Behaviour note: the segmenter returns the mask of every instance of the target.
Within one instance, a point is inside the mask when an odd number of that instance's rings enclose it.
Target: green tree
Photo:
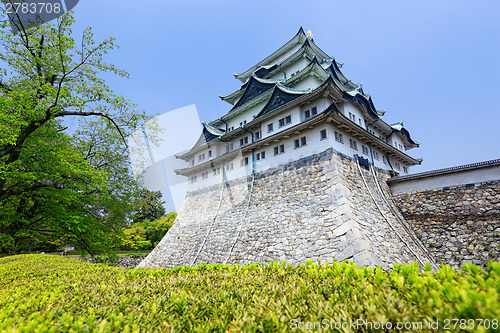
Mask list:
[[[103,61],[104,55],[115,47],[113,37],[96,44],[90,27],[85,30],[81,39],[77,41],[71,36],[72,15],[62,16],[55,24],[46,24],[27,30],[23,29],[14,36],[5,21],[0,27],[0,60],[3,67],[0,72],[0,233],[11,237],[18,248],[40,243],[55,242],[62,239],[92,254],[104,251],[119,241],[114,231],[121,229],[134,209],[133,203],[140,190],[130,175],[126,145],[126,138],[131,131],[146,120],[144,113],[137,112],[132,104],[120,96],[115,95],[99,75],[104,72],[110,72],[126,78],[126,73]],[[74,116],[81,118],[79,129],[70,134],[62,119]]]
[[[138,224],[134,224],[129,226],[124,229],[124,237],[122,241],[123,248],[127,250],[148,250],[152,248],[151,241],[146,239],[146,229],[142,225]]]
[[[148,250],[157,245],[172,226],[178,213],[172,212],[165,215],[156,220],[150,221],[146,219],[146,220],[132,224],[124,228],[124,232],[121,249],[126,250]]]
[[[132,217],[133,223],[141,222],[147,220],[153,221],[159,218],[165,214],[165,209],[163,205],[165,202],[160,199],[162,199],[162,195],[160,191],[150,191],[146,189],[142,189],[136,199],[134,207],[134,213]]]

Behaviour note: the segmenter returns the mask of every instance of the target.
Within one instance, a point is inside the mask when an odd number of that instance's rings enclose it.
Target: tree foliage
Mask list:
[[[147,219],[130,225],[124,228],[124,234],[122,242],[121,249],[126,250],[149,250],[157,245],[172,226],[177,215],[174,211],[155,220],[151,221]]]
[[[55,24],[45,24],[13,35],[5,22],[0,27],[0,111],[0,234],[8,235],[14,240],[17,247],[29,248],[39,243],[62,242],[75,245],[92,254],[102,251],[119,240],[113,230],[121,229],[133,211],[134,199],[139,190],[129,171],[126,138],[132,130],[146,120],[145,114],[135,110],[134,105],[122,97],[114,94],[101,77],[101,73],[108,72],[127,78],[126,73],[103,61],[105,54],[116,47],[114,39],[110,38],[98,43],[94,41],[91,28],[87,28],[78,42],[72,36],[71,26],[74,21],[70,14],[61,17]],[[62,119],[79,119],[79,128],[70,133]]]
[[[134,212],[132,219],[134,223],[141,222],[145,220],[154,220],[158,219],[164,215],[166,211],[163,205],[166,202],[162,201],[162,194],[158,191],[150,191],[146,189],[142,189],[135,201]]]

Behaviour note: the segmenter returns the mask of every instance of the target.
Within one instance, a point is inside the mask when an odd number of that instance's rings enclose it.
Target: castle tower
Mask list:
[[[393,264],[417,261],[422,265],[433,261],[393,205],[385,180],[391,176],[407,174],[410,167],[423,161],[407,155],[407,151],[418,146],[402,122],[390,125],[381,119],[385,112],[376,109],[371,97],[363,91],[361,84],[354,84],[343,75],[340,69],[342,65],[319,48],[311,37],[301,28],[294,37],[266,58],[235,77],[243,83],[239,90],[219,97],[230,104],[230,110],[218,119],[203,124],[203,132],[193,148],[176,156],[186,162],[186,167],[175,172],[188,178],[189,188],[184,204],[173,226],[158,245],[138,267],[166,267],[206,263],[233,263],[266,262],[274,260],[296,263],[311,259],[326,262],[349,259],[360,265],[389,267]]]

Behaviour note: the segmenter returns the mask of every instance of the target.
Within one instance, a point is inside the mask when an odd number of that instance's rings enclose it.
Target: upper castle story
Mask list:
[[[362,157],[377,167],[388,171],[395,175],[409,174],[409,167],[420,164],[422,160],[411,157],[406,151],[419,146],[419,142],[413,140],[402,122],[388,125],[382,118],[385,111],[376,109],[370,95],[364,92],[361,84],[356,84],[345,77],[341,71],[342,65],[318,47],[310,34],[300,28],[296,35],[273,53],[245,71],[233,76],[243,83],[239,89],[220,98],[229,104],[229,111],[217,119],[203,123],[203,130],[197,143],[189,151],[180,153],[175,156],[187,162],[186,167],[175,172],[187,176],[194,189],[220,183],[222,174],[229,179],[236,178],[283,164],[332,148],[336,152],[352,157]]]

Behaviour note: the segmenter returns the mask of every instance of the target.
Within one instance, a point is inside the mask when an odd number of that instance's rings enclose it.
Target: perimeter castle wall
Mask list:
[[[393,193],[394,201],[402,213],[437,262],[448,264],[456,268],[460,267],[462,263],[472,263],[484,266],[488,261],[500,261],[500,159],[491,161],[433,171],[420,174],[394,178],[388,181]]]
[[[356,160],[336,152],[331,148],[323,152],[271,169],[256,174],[254,181],[252,176],[225,183],[223,192],[221,184],[189,192],[173,226],[162,240],[139,267],[164,267],[217,263],[244,264],[252,262],[286,261],[293,264],[311,260],[331,263],[334,258],[339,261],[349,259],[362,266],[380,266],[388,270],[395,263],[408,263],[418,260],[422,265],[431,261],[390,208],[383,196],[390,197],[390,190],[386,183],[389,175],[381,170],[376,170],[382,188],[378,187],[373,172],[359,166]]]

